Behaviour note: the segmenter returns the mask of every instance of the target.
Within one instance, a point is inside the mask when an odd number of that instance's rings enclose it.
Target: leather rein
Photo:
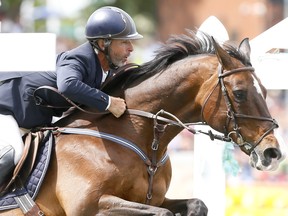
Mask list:
[[[126,109],[125,113],[132,115],[142,116],[143,117],[148,118],[167,123],[167,125],[172,125],[181,127],[185,129],[194,134],[200,134],[208,135],[212,141],[216,139],[218,140],[230,142],[231,138],[226,136],[222,136],[217,134],[212,133],[212,131],[205,132],[201,130],[197,130],[188,126],[193,125],[206,125],[208,124],[204,122],[194,123],[184,123],[174,115],[162,109],[158,113],[154,114],[146,111],[134,109]],[[42,86],[38,88],[35,90],[47,89],[57,94],[67,101],[71,106],[85,113],[93,115],[103,115],[111,113],[109,111],[101,112],[94,112],[84,109],[79,105],[75,103],[71,100],[59,92],[56,88],[49,86]],[[39,97],[34,95],[36,104],[45,107],[57,109],[68,108],[67,106],[63,107],[64,106],[57,106],[46,104],[44,100],[43,99]],[[163,115],[170,117],[171,118],[164,117]]]
[[[170,125],[178,126],[186,129],[190,132],[194,134],[202,133],[209,136],[211,140],[218,139],[224,141],[230,141],[230,138],[212,133],[212,131],[205,132],[200,130],[196,130],[188,126],[193,125],[197,125],[193,123],[184,123],[171,113],[161,110],[157,113],[153,114],[149,112],[133,109],[127,109],[126,113],[131,115],[135,115],[147,118],[153,119],[154,123],[154,138],[151,145],[152,153],[151,157],[146,156],[144,152],[136,145],[127,140],[120,137],[115,136],[111,134],[107,134],[87,129],[87,130],[76,128],[65,128],[51,127],[37,128],[36,131],[39,130],[45,131],[46,130],[52,130],[54,134],[62,133],[71,134],[80,134],[89,135],[110,140],[116,143],[128,148],[137,153],[147,166],[147,171],[149,176],[148,185],[148,190],[146,196],[146,204],[149,204],[152,198],[153,190],[153,185],[154,175],[156,174],[158,167],[163,166],[168,159],[167,151],[158,162],[157,159],[157,152],[159,145],[161,136],[163,135],[167,126]],[[75,108],[81,111],[89,114],[98,115],[105,115],[111,112],[94,112],[88,111],[82,108],[69,99],[59,92],[56,88],[49,86],[42,86],[37,89],[48,89],[58,94],[62,97]],[[37,104],[45,107],[56,108],[65,108],[63,107],[58,107],[52,106],[41,102],[46,102],[41,98],[34,95]],[[205,123],[198,123],[198,125],[205,125]],[[162,116],[164,115],[168,116],[169,118]]]

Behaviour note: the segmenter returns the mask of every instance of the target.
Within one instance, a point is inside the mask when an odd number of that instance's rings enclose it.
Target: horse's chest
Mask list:
[[[162,203],[169,186],[170,180],[169,175],[166,174],[163,169],[156,172],[154,176],[149,175],[146,169],[139,169],[131,171],[130,170],[129,174],[125,180],[122,179],[122,192],[123,198],[133,201],[145,203],[147,196],[152,196],[151,204],[157,205]]]

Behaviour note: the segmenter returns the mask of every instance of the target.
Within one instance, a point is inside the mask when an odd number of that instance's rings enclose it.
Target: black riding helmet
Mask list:
[[[87,40],[95,47],[100,51],[102,51],[106,56],[112,68],[118,67],[113,65],[110,59],[108,48],[111,42],[111,39],[124,39],[131,40],[140,39],[144,37],[137,32],[135,24],[132,18],[126,12],[119,8],[110,6],[106,6],[96,10],[89,18],[86,25],[86,30],[85,32]],[[104,39],[105,43],[105,47],[103,51],[98,47],[97,40],[100,39]]]

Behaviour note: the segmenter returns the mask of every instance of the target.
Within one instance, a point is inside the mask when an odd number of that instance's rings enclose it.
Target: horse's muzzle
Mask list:
[[[250,157],[250,165],[258,170],[265,171],[272,171],[276,170],[279,166],[280,162],[284,159],[281,158],[283,157],[281,151],[279,150],[281,149],[269,147],[271,148],[268,148],[263,151],[259,151],[259,148],[255,148],[255,150],[251,152]]]
[[[281,138],[274,134],[269,134],[259,143],[251,153],[250,156],[250,165],[255,168],[262,171],[275,171],[279,166],[280,162],[284,160],[285,159],[286,151],[283,146],[283,142]]]

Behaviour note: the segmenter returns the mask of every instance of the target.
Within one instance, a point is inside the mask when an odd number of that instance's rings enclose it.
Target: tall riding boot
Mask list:
[[[15,152],[14,148],[10,145],[8,145],[1,149],[0,150],[0,186],[5,181],[9,173],[11,173],[14,167],[15,167],[14,162],[14,156]]]

